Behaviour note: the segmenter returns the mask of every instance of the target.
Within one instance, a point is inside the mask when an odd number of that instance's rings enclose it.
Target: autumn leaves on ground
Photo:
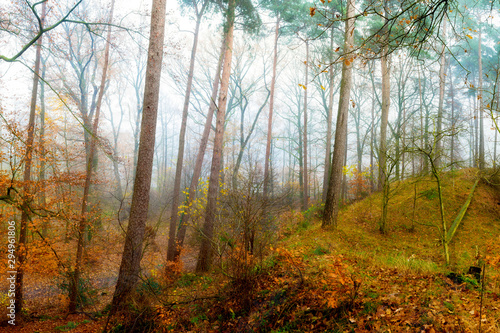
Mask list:
[[[273,222],[256,232],[253,255],[240,244],[238,235],[219,232],[220,254],[212,274],[194,275],[191,260],[195,254],[187,251],[182,255],[184,266],[166,276],[162,265],[165,259],[167,230],[151,228],[143,262],[143,275],[127,311],[111,319],[108,326],[112,332],[202,331],[243,332],[261,331],[270,332],[404,332],[498,332],[500,328],[500,215],[499,194],[493,183],[496,177],[483,177],[476,190],[466,215],[450,245],[450,265],[446,267],[439,232],[439,213],[435,182],[432,178],[411,179],[392,186],[388,214],[388,233],[382,236],[379,231],[381,193],[377,193],[343,208],[337,230],[325,230],[320,227],[321,208],[314,206],[305,212],[285,211],[269,219]],[[86,257],[84,278],[86,282],[80,291],[83,306],[78,314],[66,315],[68,296],[67,279],[52,250],[42,244],[33,234],[29,267],[26,278],[25,292],[27,303],[22,321],[15,327],[0,327],[0,331],[23,332],[101,332],[107,319],[107,312],[117,274],[122,234],[109,218],[93,240]],[[448,223],[453,220],[468,196],[476,176],[474,169],[443,174],[444,206]],[[57,243],[55,250],[60,256],[73,247],[72,241]],[[467,274],[471,267],[481,267],[481,275]],[[7,294],[2,293],[2,312],[6,309]],[[197,240],[193,240],[191,246],[195,249]]]

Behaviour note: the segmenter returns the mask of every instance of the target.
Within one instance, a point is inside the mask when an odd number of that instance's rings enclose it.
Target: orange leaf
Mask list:
[[[316,11],[316,7],[310,7],[310,15],[311,17],[315,15]]]

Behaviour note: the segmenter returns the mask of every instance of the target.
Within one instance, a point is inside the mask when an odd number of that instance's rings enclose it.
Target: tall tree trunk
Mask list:
[[[178,151],[175,177],[171,213],[170,217],[169,236],[167,252],[167,261],[173,262],[175,258],[175,249],[176,245],[175,241],[175,237],[179,220],[178,212],[178,208],[180,200],[180,192],[184,154],[186,128],[187,126],[187,121],[194,71],[195,61],[201,21],[208,1],[205,1],[198,13],[197,3],[193,2],[195,9],[197,18],[196,23],[193,42],[186,90],[182,116],[181,128],[180,129]]]
[[[220,78],[224,59],[226,42],[226,34],[224,33],[218,62],[213,84],[209,108],[207,115],[203,133],[198,151],[192,178],[185,206],[189,208],[195,197],[196,191],[201,173],[203,162],[211,128],[212,126],[213,115],[217,106],[215,103],[218,94]],[[180,219],[181,223],[179,230],[176,236],[176,244],[174,256],[174,260],[176,263],[179,259],[184,242],[190,215],[189,209],[187,212],[183,212]]]
[[[377,93],[375,91],[375,87],[373,87],[372,92],[371,116],[371,126],[370,149],[370,189],[372,192],[375,191],[374,166],[374,150],[376,146],[375,140],[376,136],[375,125],[375,96],[373,96]]]
[[[481,27],[479,27],[478,50],[478,61],[479,91],[479,101],[478,105],[479,109],[478,115],[479,119],[479,153],[478,160],[479,158],[478,166],[481,170],[485,168],[485,155],[484,132],[483,101],[483,82],[482,59],[481,51],[482,37],[482,32]]]
[[[453,81],[454,80],[450,79],[450,84],[451,106],[451,142],[450,146],[451,146],[450,156],[450,160],[451,170],[454,170],[454,166],[455,140],[455,111],[454,94],[455,94],[453,85]]]
[[[122,185],[121,178],[119,170],[119,165],[118,158],[119,154],[118,149],[118,144],[119,134],[124,115],[123,104],[123,98],[124,94],[121,94],[118,96],[120,108],[120,119],[117,125],[115,123],[112,109],[108,98],[107,102],[110,113],[110,121],[112,126],[113,140],[113,161],[112,159],[114,178],[115,176],[116,188],[116,197],[119,201],[124,200],[123,190]]]
[[[334,32],[333,26],[330,32],[330,61],[331,65],[329,73],[329,99],[327,119],[327,125],[325,157],[325,166],[323,178],[323,183],[322,202],[325,202],[326,200],[328,188],[328,183],[330,175],[332,134],[333,103],[334,91],[334,83],[333,60]]]
[[[347,6],[347,18],[345,24],[344,59],[342,67],[342,74],[340,92],[340,97],[336,128],[334,149],[326,202],[325,203],[325,211],[322,224],[323,227],[331,226],[336,227],[339,208],[339,203],[341,199],[342,179],[342,169],[344,165],[344,153],[346,148],[347,130],[348,111],[350,102],[350,93],[352,82],[352,64],[355,58],[351,52],[353,47],[355,22],[354,13],[354,0],[349,0]]]
[[[215,224],[216,204],[218,193],[222,157],[225,115],[231,68],[235,14],[235,9],[236,5],[235,0],[229,0],[228,3],[226,30],[226,44],[224,61],[218,105],[218,110],[216,120],[216,129],[214,141],[214,146],[207,199],[207,204],[204,223],[202,229],[202,240],[196,268],[196,272],[206,272],[210,269],[212,261],[213,250],[212,246],[213,234]]]
[[[45,185],[46,175],[45,171],[46,167],[45,158],[46,153],[45,144],[45,114],[46,110],[45,101],[45,82],[44,84],[46,68],[44,60],[42,60],[42,66],[40,86],[40,131],[39,135],[40,153],[40,165],[39,180],[41,184],[40,193],[40,206],[46,208],[46,192]],[[47,237],[49,224],[48,220],[44,219],[42,223],[42,235],[45,239]]]
[[[419,106],[420,114],[420,127],[421,131],[420,144],[421,147],[425,147],[424,144],[426,140],[426,127],[424,127],[424,111],[423,98],[422,85],[420,73],[420,67],[417,67],[418,81]],[[420,171],[425,174],[429,173],[428,172],[428,164],[427,160],[424,155],[421,158],[421,169]]]
[[[438,170],[441,166],[443,151],[442,137],[443,137],[442,129],[443,115],[444,96],[445,90],[445,72],[446,62],[445,55],[446,47],[443,43],[443,45],[440,56],[439,84],[439,99],[438,104],[437,125],[436,146],[435,165]],[[445,40],[446,38],[446,18],[443,22],[443,26],[442,39]]]
[[[387,135],[388,119],[390,104],[390,69],[388,65],[388,26],[388,17],[387,0],[384,0],[384,13],[385,19],[384,36],[383,38],[384,42],[381,59],[382,90],[382,100],[381,121],[379,158],[379,190],[383,189],[386,179],[387,165]]]
[[[88,198],[90,190],[95,154],[96,142],[97,142],[99,123],[100,113],[105,87],[109,61],[109,53],[111,34],[111,28],[114,6],[114,0],[112,0],[108,22],[107,39],[104,58],[104,62],[102,75],[92,128],[92,135],[90,138],[90,149],[86,164],[86,174],[81,207],[81,215],[78,230],[78,237],[75,264],[75,268],[71,278],[69,298],[69,312],[73,314],[76,310],[79,302],[78,297],[79,297],[78,292],[83,261],[84,239],[85,231],[88,226],[87,219]]]
[[[300,102],[297,106],[297,118],[298,140],[298,153],[299,173],[298,177],[299,183],[299,194],[300,204],[302,205],[303,200],[304,188],[303,175],[304,171],[303,150],[303,143],[302,128],[301,115],[302,117]]]
[[[131,293],[139,277],[144,235],[148,212],[150,190],[155,142],[156,127],[162,63],[165,24],[166,0],[152,0],[151,25],[148,54],[143,104],[143,110],[138,157],[141,163],[137,165],[129,220],[118,278],[112,302],[113,309],[117,309]]]
[[[268,197],[268,192],[269,184],[273,181],[270,177],[270,171],[269,173],[270,163],[271,146],[272,136],[273,113],[274,109],[274,99],[276,79],[278,52],[278,44],[280,21],[280,16],[278,12],[276,16],[275,36],[274,40],[273,63],[272,76],[270,89],[270,93],[268,122],[266,146],[264,176],[263,195],[265,201]]]
[[[17,314],[23,309],[23,286],[24,272],[28,250],[27,239],[28,224],[30,217],[28,212],[30,204],[32,200],[32,187],[30,184],[33,153],[34,133],[36,110],[36,103],[38,95],[38,87],[40,72],[42,37],[41,35],[36,44],[36,54],[31,97],[29,121],[27,130],[27,134],[24,171],[23,177],[24,187],[23,202],[21,206],[22,211],[21,215],[19,239],[17,250],[17,271],[15,285],[15,310]],[[46,2],[43,2],[42,6],[41,23],[41,27],[43,27],[46,13]]]
[[[474,122],[474,167],[479,167],[479,115],[479,108],[477,104],[477,99],[478,95],[476,93],[473,97]]]
[[[308,163],[308,146],[307,132],[308,114],[307,110],[308,106],[308,93],[307,89],[308,85],[309,54],[309,41],[307,40],[305,41],[306,49],[305,76],[304,102],[304,106],[303,115],[304,119],[303,130],[303,152],[304,156],[303,161],[303,192],[302,210],[305,211],[308,209],[309,201],[309,190]]]

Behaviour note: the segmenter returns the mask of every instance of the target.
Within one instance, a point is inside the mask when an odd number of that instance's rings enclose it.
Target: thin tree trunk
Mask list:
[[[339,209],[339,203],[341,199],[342,177],[342,170],[344,163],[344,153],[346,148],[347,130],[348,111],[350,102],[350,93],[352,82],[352,62],[355,60],[351,52],[353,45],[354,39],[353,35],[354,31],[354,0],[349,0],[347,6],[347,18],[345,24],[344,59],[342,69],[342,74],[340,92],[340,97],[336,128],[334,149],[326,202],[325,203],[325,211],[322,224],[323,227],[331,226],[336,228]]]
[[[254,131],[258,120],[261,113],[267,103],[270,95],[270,91],[268,89],[268,93],[265,100],[259,109],[246,136],[244,136],[244,111],[241,115],[240,138],[240,146],[239,150],[238,155],[234,164],[232,183],[233,189],[236,190],[238,183],[238,176],[245,149],[250,139],[250,138]]]
[[[31,97],[29,123],[28,122],[25,161],[25,167],[23,176],[24,186],[23,202],[21,206],[22,211],[21,215],[19,239],[17,249],[17,271],[15,285],[15,312],[18,313],[23,309],[23,287],[24,271],[28,251],[27,240],[28,223],[30,219],[29,212],[29,207],[32,200],[32,188],[30,184],[33,153],[34,133],[36,110],[36,103],[38,95],[38,87],[40,72],[42,37],[41,35],[36,44],[36,54]],[[46,2],[43,2],[42,6],[41,23],[41,27],[43,27],[46,13]]]
[[[479,119],[479,161],[478,166],[481,170],[485,168],[485,155],[484,132],[484,118],[482,114],[483,112],[483,82],[482,59],[481,50],[482,38],[482,34],[481,27],[479,27],[478,50],[478,65],[479,87],[479,101],[478,105],[479,109],[478,115]]]
[[[195,60],[198,42],[201,20],[208,2],[206,0],[199,12],[196,3],[194,2],[197,17],[191,56],[186,90],[182,116],[181,128],[180,128],[178,152],[174,185],[171,213],[170,217],[169,236],[167,252],[167,261],[173,262],[175,258],[175,246],[176,248],[175,237],[179,219],[178,212],[178,208],[180,200],[180,192],[184,154],[185,140],[190,97],[194,72]]]
[[[137,165],[129,220],[118,278],[112,302],[112,309],[118,309],[132,292],[139,277],[142,254],[142,248],[148,212],[149,200],[154,152],[157,116],[163,52],[166,6],[166,0],[152,0],[151,25],[143,104],[143,110],[138,157],[141,163]]]
[[[44,83],[46,67],[45,65],[45,61],[42,60],[42,68],[40,86],[40,132],[39,136],[40,152],[40,165],[39,180],[41,184],[40,191],[40,206],[44,208],[46,207],[46,197],[45,184],[46,176],[45,171],[46,167],[45,158],[46,153],[45,146],[45,114],[46,110],[45,103],[45,83]],[[42,234],[43,238],[47,238],[49,224],[47,219],[44,219],[42,223]]]
[[[185,206],[189,208],[195,197],[196,191],[201,173],[203,162],[211,128],[212,126],[213,115],[217,106],[215,102],[218,94],[220,78],[224,59],[226,42],[226,35],[224,32],[217,68],[214,79],[209,109],[207,115],[203,133],[198,151],[192,178],[189,190],[189,194],[187,198]],[[190,215],[189,209],[187,212],[183,212],[181,216],[181,224],[176,237],[176,244],[174,256],[174,261],[178,261],[179,259],[184,242]]]
[[[387,177],[386,173],[387,163],[387,135],[388,119],[390,104],[390,69],[388,65],[388,36],[387,25],[384,29],[384,43],[382,52],[381,63],[382,87],[382,99],[381,122],[379,157],[379,190],[382,190]],[[384,0],[384,8],[385,24],[388,25],[388,19],[387,0]]]
[[[218,110],[216,120],[216,129],[214,141],[214,146],[207,199],[207,204],[204,223],[202,229],[202,240],[196,268],[196,272],[207,272],[211,267],[213,251],[212,245],[213,235],[215,224],[216,204],[218,193],[222,157],[225,115],[231,68],[235,14],[235,9],[236,5],[235,0],[229,0],[227,13],[226,36],[226,45],[220,92],[218,102]]]
[[[276,79],[278,52],[278,44],[280,21],[280,16],[278,12],[276,21],[275,32],[273,63],[272,76],[270,89],[270,93],[268,123],[266,144],[265,163],[264,176],[263,195],[265,202],[268,197],[269,188],[269,184],[273,181],[270,177],[269,166],[270,168],[270,157],[271,151],[272,131],[273,118],[274,104],[274,99]]]
[[[371,116],[371,128],[370,149],[370,189],[372,192],[375,190],[374,167],[374,150],[376,146],[375,141],[376,134],[375,129],[375,92],[375,87],[373,87],[372,94]]]
[[[435,165],[438,170],[441,166],[441,162],[443,153],[443,148],[442,139],[443,135],[442,131],[443,113],[444,98],[445,88],[445,70],[446,62],[445,55],[446,47],[447,46],[443,45],[440,56],[439,84],[439,97],[438,106],[437,123],[436,148]],[[445,40],[446,38],[446,18],[443,22],[443,26],[442,39]]]
[[[92,176],[96,144],[98,133],[100,113],[107,75],[109,60],[109,53],[111,34],[111,26],[109,24],[107,34],[107,41],[105,50],[103,70],[95,112],[92,130],[92,135],[90,138],[90,149],[86,165],[86,174],[82,201],[80,222],[78,229],[78,238],[74,272],[71,277],[69,300],[69,312],[73,314],[76,310],[79,302],[78,297],[79,297],[78,292],[83,261],[84,239],[85,231],[87,227],[87,210],[90,187]],[[111,24],[113,15],[114,5],[114,0],[112,0],[108,23]]]
[[[304,190],[302,205],[302,210],[305,211],[308,209],[309,201],[309,188],[308,166],[308,150],[307,143],[308,145],[307,132],[307,126],[308,120],[307,116],[308,114],[307,110],[308,106],[308,93],[307,89],[308,85],[309,54],[309,41],[306,40],[306,51],[305,74],[304,104],[303,117],[304,117],[303,132],[303,151],[304,155],[303,166],[303,192]]]
[[[455,140],[455,122],[454,93],[455,95],[452,78],[451,80],[450,78],[450,84],[451,104],[451,142],[450,146],[451,146],[450,156],[450,160],[451,170],[454,170],[454,166]]]
[[[113,167],[113,171],[117,187],[116,190],[116,198],[120,201],[124,199],[123,191],[121,182],[121,178],[119,170],[118,154],[118,142],[119,134],[124,115],[122,103],[123,97],[122,93],[119,97],[120,113],[120,119],[118,125],[115,127],[113,112],[109,103],[109,99],[107,99],[108,105],[110,112],[110,121],[112,126],[113,138],[113,161],[112,159]]]
[[[333,58],[334,32],[332,27],[330,35],[330,51],[331,49],[330,61],[331,65],[329,73],[329,101],[327,119],[326,147],[325,158],[325,166],[323,178],[323,185],[322,202],[325,202],[326,200],[328,188],[328,181],[330,176],[331,154],[332,128],[333,108],[334,86]]]
[[[420,69],[421,68],[417,67],[418,81],[419,100],[420,120],[420,124],[421,134],[420,143],[421,147],[424,147],[424,143],[426,139],[426,129],[424,126],[424,114],[423,110],[424,108],[423,104],[422,85],[420,73]],[[424,173],[428,173],[428,164],[427,160],[423,155],[421,158],[421,169],[420,171]]]

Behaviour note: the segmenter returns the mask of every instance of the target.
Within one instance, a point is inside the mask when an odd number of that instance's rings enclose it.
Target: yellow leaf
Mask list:
[[[473,39],[473,37],[471,35],[467,34],[466,36],[471,39]]]
[[[322,90],[325,90],[325,87],[321,85],[320,86]],[[489,107],[489,106],[488,105],[488,107]]]

